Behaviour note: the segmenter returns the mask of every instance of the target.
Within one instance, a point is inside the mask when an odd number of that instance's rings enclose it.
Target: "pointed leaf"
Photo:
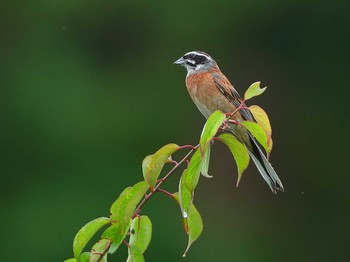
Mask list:
[[[142,253],[137,247],[130,245],[129,244],[128,251],[128,257],[126,262],[143,262],[145,261]]]
[[[118,222],[116,222],[105,230],[102,235],[102,238],[104,238],[112,241],[113,242],[111,247],[109,251],[109,253],[113,253],[118,249],[120,245],[127,235],[128,232],[131,224],[131,218],[127,224],[122,224]]]
[[[74,257],[77,259],[88,242],[92,237],[100,228],[109,223],[110,223],[110,219],[105,217],[100,217],[88,223],[80,229],[78,233],[76,235],[73,242],[73,249]]]
[[[100,239],[92,248],[91,252],[90,253],[90,262],[95,262],[99,261],[106,262],[107,260],[107,254],[108,252],[101,258],[103,251],[111,245],[111,241],[107,239]]]
[[[134,187],[129,187],[124,190],[118,198],[112,205],[110,210],[111,214],[111,219],[114,221],[119,222],[123,225],[127,223],[130,219],[134,212],[138,204],[144,196],[147,191],[149,187],[145,181],[141,181],[133,186]]]
[[[113,225],[106,229],[102,236],[103,238],[107,238],[113,241],[112,245],[108,253],[114,253],[118,248],[121,243],[125,238],[130,226],[131,218],[134,213],[137,206],[147,191],[149,186],[145,181],[141,181],[132,187],[128,187],[122,192],[118,198],[112,205],[110,210],[111,212],[111,218],[113,221]]]
[[[167,144],[157,151],[153,156],[153,157],[148,156],[144,161],[143,166],[145,166],[144,171],[144,177],[147,182],[150,186],[151,190],[152,191],[164,165],[172,154],[176,152],[180,147],[178,145],[174,144]]]
[[[260,106],[256,105],[253,105],[249,107],[249,109],[253,115],[258,124],[265,130],[268,135],[270,135],[272,134],[272,130],[269,119],[267,114]]]
[[[143,176],[145,180],[146,181],[147,181],[146,177],[149,165],[154,155],[152,154],[153,155],[149,155],[145,157],[142,163],[142,166]]]
[[[201,150],[197,149],[191,159],[189,165],[187,169],[187,172],[185,182],[188,188],[191,192],[193,192],[198,183],[199,178],[201,169],[202,167],[202,158],[200,154],[200,151]]]
[[[178,192],[173,193],[173,195],[177,202],[180,208],[182,217],[183,217],[184,229],[187,235],[188,233],[188,227],[187,220],[188,214],[186,211],[184,214],[184,209],[181,204],[181,193],[180,191]],[[193,205],[191,201],[188,207],[189,210],[189,206]],[[191,194],[190,197],[189,199],[191,199]]]
[[[186,249],[183,255],[185,257],[187,252],[194,241],[196,241],[201,234],[203,230],[203,222],[201,217],[198,211],[195,206],[192,203],[191,205],[186,222],[185,229],[186,232],[189,236],[188,244]],[[174,193],[173,196],[177,199],[175,200],[179,201],[179,193]]]
[[[265,132],[260,125],[254,122],[248,121],[244,121],[240,123],[243,126],[252,134],[265,150],[267,152],[269,152],[269,149],[267,143],[267,137]]]
[[[201,155],[203,158],[205,150],[208,145],[208,144],[216,134],[219,128],[226,118],[224,113],[218,110],[217,110],[209,116],[208,120],[207,120],[202,132],[200,140],[200,147]]]
[[[110,247],[108,251],[109,254],[114,254],[117,249],[118,251],[119,245],[120,247],[121,242],[113,242]],[[125,240],[126,235],[128,232],[129,231],[127,231],[124,237]]]
[[[185,257],[190,247],[194,241],[196,241],[201,234],[203,230],[203,222],[201,217],[198,211],[194,205],[192,204],[191,208],[190,208],[188,217],[187,221],[188,224],[189,238],[187,247],[183,255]]]
[[[184,170],[179,183],[179,201],[183,218],[186,219],[187,219],[188,215],[188,212],[192,202],[192,198],[193,194],[192,193],[187,186],[185,182],[186,181],[187,169]]]
[[[81,254],[77,260],[79,262],[90,262],[90,252],[85,252]]]
[[[260,82],[255,82],[247,89],[244,95],[244,100],[247,100],[253,97],[261,95],[266,89],[268,87],[260,88]]]
[[[268,150],[268,154],[271,152],[272,148],[272,130],[268,116],[266,112],[260,107],[256,105],[253,105],[249,107],[249,108],[254,117],[257,122],[262,128],[265,132],[267,136],[267,142]]]
[[[76,262],[78,261],[74,258],[72,258],[64,260],[64,262]]]
[[[245,146],[235,137],[232,134],[226,133],[219,135],[219,140],[226,144],[230,150],[235,160],[237,166],[238,172],[237,187],[239,183],[243,173],[247,167],[248,167],[250,158],[247,150]]]
[[[134,231],[130,237],[130,239],[129,244],[138,248],[141,252],[142,253],[144,253],[148,246],[151,240],[152,232],[152,225],[151,221],[148,216],[142,215],[144,216],[136,217],[134,218],[131,225],[130,231]]]
[[[210,146],[211,145],[207,146],[205,153],[204,151],[204,156],[202,166],[201,171],[200,171],[203,176],[207,178],[211,178],[214,176],[210,176],[208,173],[209,168],[210,156],[211,148]]]

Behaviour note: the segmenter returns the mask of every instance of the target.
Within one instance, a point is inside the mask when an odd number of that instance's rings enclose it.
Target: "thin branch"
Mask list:
[[[148,194],[147,197],[143,198],[143,199],[139,205],[136,209],[135,213],[132,215],[132,219],[133,218],[139,213],[141,209],[153,194],[158,191],[161,186],[177,169],[181,164],[187,160],[189,156],[193,153],[193,151],[199,147],[199,145],[198,145],[194,147],[174,166],[166,175],[165,175],[155,187],[153,191]]]
[[[163,178],[159,180],[159,182],[149,194],[145,194],[144,198],[143,199],[138,206],[135,211],[131,218],[133,219],[134,218],[138,215],[141,210],[141,209],[145,204],[157,191],[169,194],[173,197],[170,193],[164,190],[160,189],[160,188],[165,181],[178,169],[180,165],[186,161],[193,152],[195,150],[199,147],[199,145],[195,146],[190,145],[186,145],[182,147],[180,147],[181,149],[186,148],[191,148],[191,150],[178,162],[176,164]],[[101,254],[101,257],[96,261],[99,262],[108,251],[110,247],[110,244],[107,249],[106,247]],[[128,247],[129,245],[124,239],[123,241]]]
[[[160,188],[159,187],[158,191],[176,200],[177,199],[173,196],[174,195],[169,192]]]
[[[112,244],[112,241],[108,241],[106,246],[101,253],[98,253],[99,256],[97,260],[95,261],[97,262],[101,261],[106,254],[110,248]],[[97,254],[96,252],[95,254]]]
[[[225,114],[229,117],[225,120],[228,121],[232,118],[232,116],[235,114],[240,110],[242,109],[246,109],[250,110],[249,109],[245,104],[245,100],[242,100],[239,106],[231,113]]]

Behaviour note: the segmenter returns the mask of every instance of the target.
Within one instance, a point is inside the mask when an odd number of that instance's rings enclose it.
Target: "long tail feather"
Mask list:
[[[283,185],[280,179],[275,171],[269,162],[264,154],[255,138],[250,134],[249,133],[250,137],[252,146],[252,151],[248,150],[249,153],[253,161],[254,162],[263,178],[269,186],[271,188],[272,192],[276,194],[277,190],[284,191]]]

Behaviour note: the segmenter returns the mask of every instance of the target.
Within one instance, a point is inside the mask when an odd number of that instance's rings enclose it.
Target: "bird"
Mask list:
[[[173,63],[187,68],[187,73],[185,81],[188,92],[193,101],[201,113],[207,118],[215,111],[219,110],[225,113],[233,113],[239,105],[244,102],[239,94],[225,75],[221,71],[216,61],[208,54],[202,51],[192,51],[185,54]],[[260,145],[250,132],[240,125],[230,125],[230,129],[237,139],[244,144],[247,149],[249,154],[261,175],[268,185],[275,195],[278,191],[284,191],[283,184],[267,158],[263,152]],[[256,122],[253,116],[247,108],[243,108],[236,112],[231,118],[239,123],[246,120]]]

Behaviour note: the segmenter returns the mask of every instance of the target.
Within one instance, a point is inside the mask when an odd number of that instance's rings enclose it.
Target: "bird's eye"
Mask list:
[[[192,53],[188,54],[182,57],[187,60],[187,59],[192,60],[194,59],[196,55]]]
[[[195,54],[192,53],[188,55],[189,60],[190,59],[194,59],[195,58]]]

